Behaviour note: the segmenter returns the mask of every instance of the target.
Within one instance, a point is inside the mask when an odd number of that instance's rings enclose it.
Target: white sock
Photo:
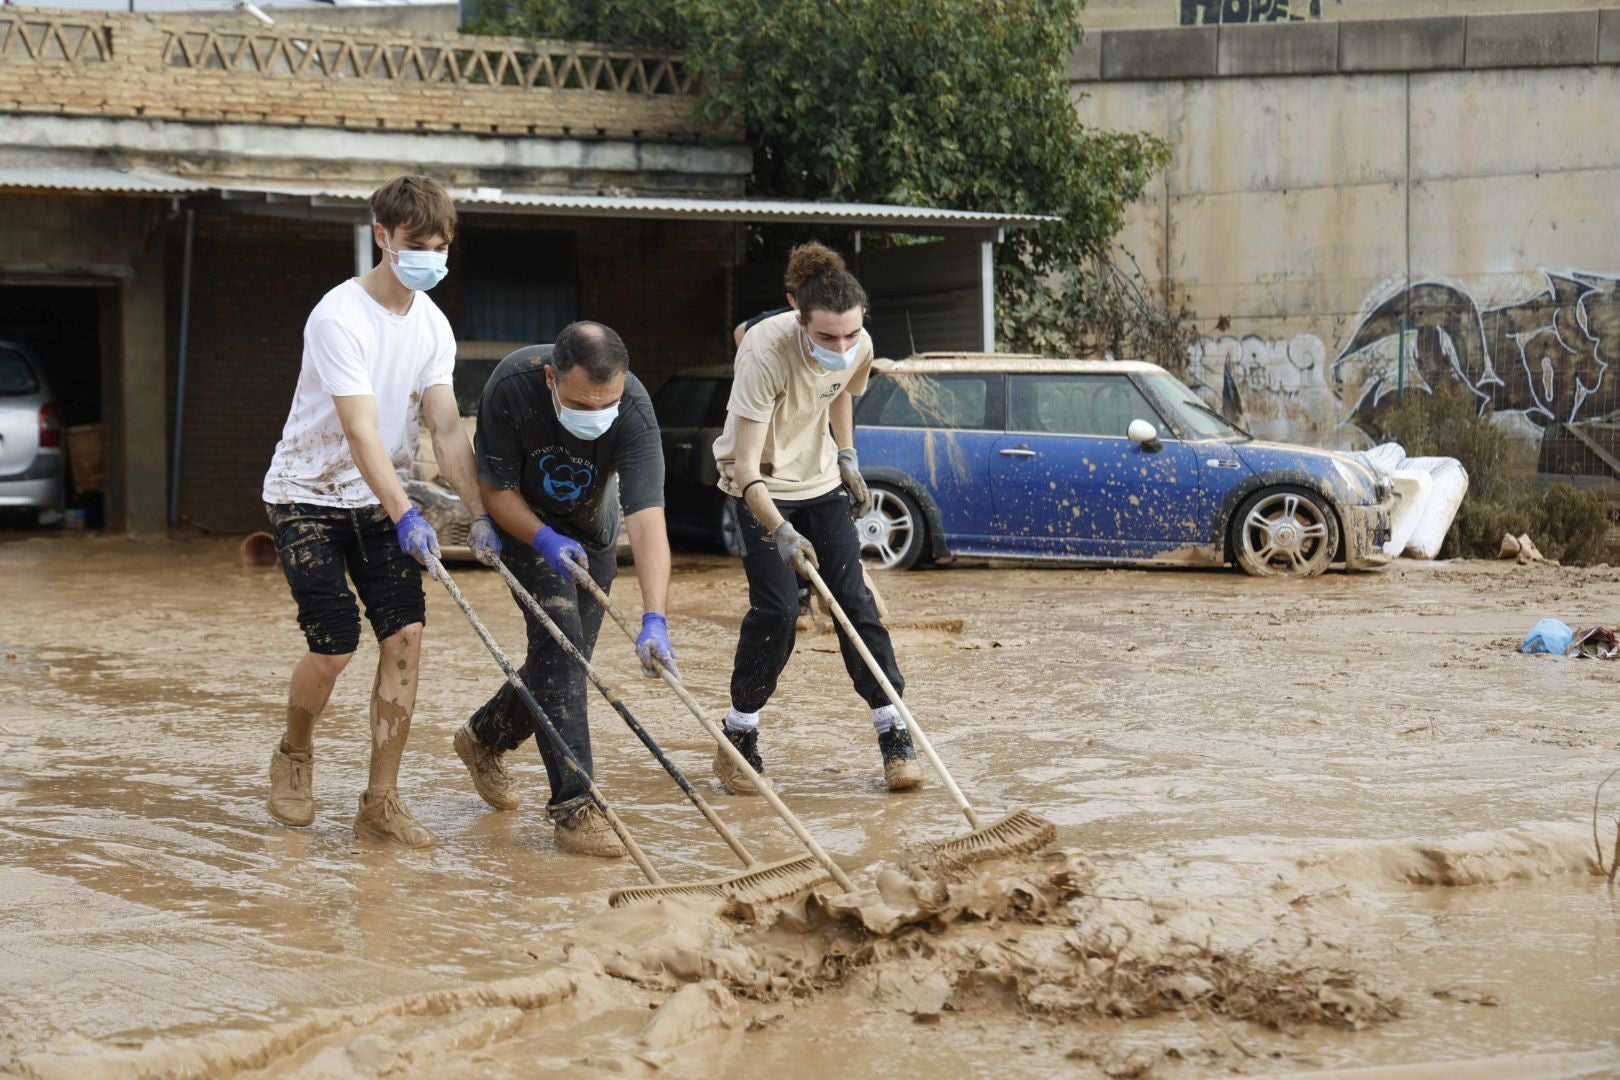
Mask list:
[[[740,733],[758,730],[760,719],[760,712],[743,713],[733,707],[728,710],[724,723],[725,730]]]
[[[875,732],[880,735],[892,730],[907,731],[906,725],[898,709],[892,704],[872,709],[872,721]]]

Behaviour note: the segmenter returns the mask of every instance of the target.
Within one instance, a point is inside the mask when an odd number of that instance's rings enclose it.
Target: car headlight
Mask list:
[[[1377,493],[1378,483],[1369,472],[1363,470],[1350,463],[1335,457],[1333,461],[1338,474],[1357,501],[1363,504],[1380,501],[1383,497]]]

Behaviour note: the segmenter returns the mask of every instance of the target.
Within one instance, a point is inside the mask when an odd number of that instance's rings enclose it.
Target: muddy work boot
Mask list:
[[[489,748],[480,743],[469,725],[463,725],[454,736],[453,745],[457,754],[469,770],[476,790],[485,802],[496,810],[509,811],[519,807],[520,798],[513,788],[511,778],[505,766],[503,752]]]
[[[379,792],[368,790],[360,796],[358,809],[354,822],[354,833],[357,839],[380,841],[408,848],[426,848],[436,844],[436,838],[412,816],[400,801],[395,788],[387,788]]]
[[[718,747],[712,769],[728,793],[740,795],[756,795],[760,792],[753,778],[736,766],[723,749]],[[740,753],[757,774],[763,774],[763,763],[757,748],[758,729],[740,732],[727,729],[723,732],[727,739]]]
[[[609,858],[624,857],[627,853],[626,848],[616,835],[606,817],[594,803],[586,803],[570,815],[554,821],[556,846],[559,851],[573,854]]]
[[[886,784],[890,791],[908,790],[922,785],[924,778],[909,731],[903,728],[894,728],[877,736],[883,759]]]
[[[269,768],[270,790],[267,805],[270,814],[277,821],[287,826],[302,827],[313,823],[315,811],[312,790],[312,776],[313,768],[312,751],[286,752],[284,742],[273,754]]]

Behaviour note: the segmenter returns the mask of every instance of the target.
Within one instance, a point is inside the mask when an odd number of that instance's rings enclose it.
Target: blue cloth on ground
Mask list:
[[[1563,656],[1573,639],[1574,634],[1570,627],[1559,620],[1552,618],[1543,618],[1537,622],[1522,642],[1520,648],[1522,653],[1549,653],[1554,655]]]

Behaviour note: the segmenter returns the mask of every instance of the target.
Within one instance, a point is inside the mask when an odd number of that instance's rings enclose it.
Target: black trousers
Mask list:
[[[740,712],[755,713],[769,701],[794,649],[800,583],[795,572],[783,563],[767,532],[740,498],[735,506],[742,534],[750,607],[742,622],[731,684],[731,705]],[[775,503],[778,510],[815,549],[820,563],[819,573],[896,690],[903,693],[904,682],[896,664],[892,644],[861,572],[859,541],[850,516],[850,498],[842,487],[826,495],[804,501]],[[889,704],[888,698],[839,624],[837,628],[843,662],[857,692],[872,709]]]
[[[594,776],[587,712],[587,682],[583,667],[557,644],[549,632],[520,601],[527,633],[527,655],[519,674],[584,771]],[[514,750],[533,735],[548,774],[552,795],[547,809],[554,819],[564,817],[589,801],[588,785],[559,760],[515,688],[506,682],[469,720],[474,734],[482,745],[503,751]],[[588,658],[592,653],[605,611],[587,591],[555,574],[528,544],[503,536],[502,560],[568,638]],[[598,551],[588,548],[591,576],[604,591],[609,591],[617,570],[615,549],[611,545]]]

